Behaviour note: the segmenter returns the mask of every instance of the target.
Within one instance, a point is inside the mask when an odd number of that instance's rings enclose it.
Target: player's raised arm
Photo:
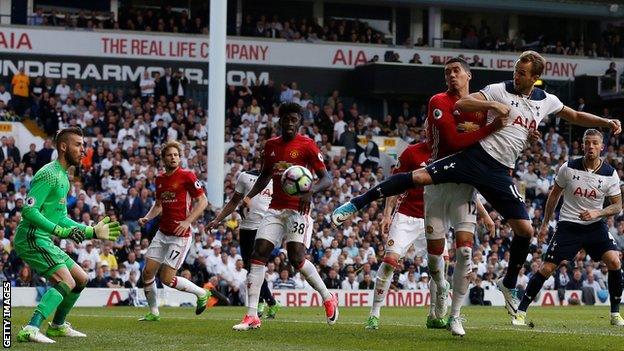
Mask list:
[[[569,107],[565,106],[563,108],[557,115],[562,118],[573,124],[574,124],[586,127],[603,127],[612,129],[614,134],[619,134],[621,131],[621,122],[617,119],[609,119],[600,117],[590,113],[575,110]]]
[[[475,112],[487,110],[493,110],[497,116],[506,116],[509,114],[510,110],[509,106],[507,106],[499,102],[495,101],[491,101],[487,99],[485,95],[481,92],[477,92],[469,95],[458,100],[455,105],[455,109],[464,112]]]

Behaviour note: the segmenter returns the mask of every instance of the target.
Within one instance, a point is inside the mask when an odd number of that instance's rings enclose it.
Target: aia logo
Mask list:
[[[590,198],[596,199],[597,197],[596,191],[593,189],[584,189],[580,187],[577,187],[574,192],[574,195],[577,196],[581,197]]]
[[[535,120],[528,121],[530,120],[526,118],[522,118],[521,116],[517,116],[512,124],[514,125],[518,125],[524,128],[531,130],[536,130],[537,125]]]

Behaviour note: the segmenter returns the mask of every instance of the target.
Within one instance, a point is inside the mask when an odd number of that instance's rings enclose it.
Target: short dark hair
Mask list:
[[[466,72],[469,73],[471,72],[469,64],[463,58],[459,57],[455,57],[446,61],[445,66],[454,63],[459,63]]]
[[[600,137],[601,141],[603,140],[603,134],[599,131],[596,129],[587,129],[584,133],[582,141],[585,142],[585,139],[589,136],[596,136]]]
[[[278,114],[279,118],[281,118],[288,115],[292,113],[297,113],[295,114],[301,115],[301,106],[296,103],[288,102],[286,103],[282,103],[279,107]]]
[[[72,134],[75,135],[79,135],[77,136],[83,137],[83,133],[81,128],[75,127],[67,127],[69,128],[65,128],[58,131],[55,137],[55,143],[57,150],[61,142],[65,142],[67,141],[67,137]]]

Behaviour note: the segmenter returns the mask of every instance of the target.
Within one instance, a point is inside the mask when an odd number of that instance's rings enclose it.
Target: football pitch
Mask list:
[[[89,308],[75,308],[68,319],[76,329],[86,333],[88,338],[58,338],[55,345],[41,345],[17,343],[15,334],[27,321],[34,308],[12,308],[12,348],[18,350],[44,349],[49,350],[152,350],[281,350],[382,350],[386,351],[405,350],[502,350],[624,350],[624,328],[609,326],[608,307],[568,307],[532,308],[526,320],[535,323],[533,328],[513,328],[503,307],[464,307],[466,336],[462,338],[454,337],[446,330],[429,330],[425,328],[426,309],[422,308],[382,308],[380,329],[374,331],[364,330],[364,323],[368,314],[368,308],[341,308],[339,322],[333,326],[326,325],[323,307],[303,308],[281,308],[276,320],[264,320],[261,329],[238,333],[231,329],[243,316],[245,309],[241,307],[218,307],[210,309],[196,317],[192,308],[161,308],[161,322],[138,322],[137,318],[146,313],[147,309],[131,307]]]

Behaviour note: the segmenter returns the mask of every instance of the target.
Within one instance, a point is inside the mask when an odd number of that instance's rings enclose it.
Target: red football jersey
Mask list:
[[[393,173],[409,172],[423,167],[430,157],[430,151],[427,143],[421,141],[421,143],[409,145],[401,154],[399,157],[397,165],[394,169]],[[424,218],[424,210],[423,187],[418,187],[410,189],[401,195],[398,200],[398,207],[397,211],[407,216],[418,218]]]
[[[428,108],[427,125],[427,142],[431,151],[431,160],[436,160],[457,152],[477,142],[494,131],[493,124],[486,125],[487,121],[487,114],[482,112],[470,113],[461,113],[453,107],[459,98],[446,92],[434,95],[430,100]]]
[[[192,171],[179,168],[170,175],[163,173],[157,176],[156,181],[156,197],[160,200],[162,207],[161,218],[159,226],[162,233],[169,236],[173,236],[178,225],[178,222],[185,220],[190,213],[192,202],[191,200],[200,196],[204,193],[201,183]],[[184,235],[185,236],[190,236],[190,229]]]
[[[298,133],[293,140],[286,142],[280,137],[271,138],[265,143],[263,168],[272,170],[273,184],[273,196],[269,208],[278,210],[283,209],[288,209],[299,210],[299,198],[287,195],[282,189],[281,184],[281,177],[284,171],[289,167],[293,165],[298,165],[306,167],[312,170],[312,174],[326,169],[322,155],[315,142],[311,139]]]

